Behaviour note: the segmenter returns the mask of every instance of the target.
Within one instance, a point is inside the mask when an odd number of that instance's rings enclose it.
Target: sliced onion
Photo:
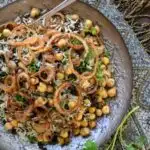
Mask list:
[[[43,81],[47,83],[49,83],[53,78],[54,80],[55,75],[55,71],[54,67],[48,66],[41,68],[38,73],[39,74],[39,78]],[[43,75],[42,76],[42,74],[43,74]],[[44,76],[45,76],[45,77],[44,78]]]
[[[54,95],[54,105],[57,111],[62,114],[64,115],[68,115],[73,112],[77,110],[78,109],[80,104],[81,104],[82,98],[81,94],[80,89],[77,85],[76,88],[76,89],[78,93],[78,98],[76,107],[75,107],[71,110],[67,110],[63,109],[60,105],[61,100],[60,99],[60,95],[63,90],[72,86],[72,84],[68,82],[66,82],[61,85],[59,87],[56,91]]]
[[[19,84],[21,83],[22,81],[24,85],[25,83],[25,87],[27,89],[29,89],[30,85],[30,78],[28,74],[24,72],[20,73],[17,77],[17,83],[18,89],[24,88],[24,87],[21,87],[23,86]]]

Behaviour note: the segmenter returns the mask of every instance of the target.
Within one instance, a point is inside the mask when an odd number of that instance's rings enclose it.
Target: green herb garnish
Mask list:
[[[68,52],[65,52],[64,55],[64,59],[63,57],[62,64],[65,65],[66,65],[68,61]]]
[[[40,68],[40,66],[34,61],[32,61],[31,64],[29,64],[28,68],[30,72],[38,72]]]
[[[96,77],[98,81],[102,81],[103,79],[103,73],[101,67],[102,64],[99,60],[98,65],[96,76]]]
[[[22,103],[26,102],[28,100],[26,98],[18,94],[15,96],[15,100]]]
[[[78,71],[82,73],[83,72],[87,71],[91,71],[92,68],[88,67],[90,66],[90,60],[92,60],[94,56],[93,50],[91,49],[89,49],[89,51],[86,56],[84,60],[81,62],[80,66],[76,68]]]
[[[104,55],[109,58],[110,57],[110,53],[106,48],[105,51]]]
[[[71,44],[76,45],[81,45],[82,44],[79,40],[74,38],[75,39],[72,39],[70,40]]]
[[[37,141],[35,136],[29,135],[27,136],[28,140],[32,143],[35,143]]]
[[[94,35],[94,36],[97,35],[97,32],[95,27],[93,27],[90,29],[89,30],[86,26],[84,29],[85,34],[86,33],[88,33]]]
[[[83,147],[83,150],[98,150],[97,144],[93,141],[92,140],[88,140],[88,142],[87,140]]]

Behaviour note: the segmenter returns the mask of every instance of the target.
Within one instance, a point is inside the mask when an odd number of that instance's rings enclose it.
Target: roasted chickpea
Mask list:
[[[86,127],[82,128],[81,127],[80,134],[82,136],[88,136],[90,133],[90,129]]]
[[[13,128],[12,124],[8,122],[5,124],[5,129],[8,130],[12,130]]]
[[[97,99],[98,104],[99,103],[103,102],[103,100],[101,96],[100,95]]]
[[[89,124],[89,126],[91,129],[96,127],[96,121],[90,121]]]
[[[81,121],[81,126],[83,127],[87,127],[88,125],[88,121],[84,119],[84,120]]]
[[[74,108],[76,105],[76,101],[69,101],[68,105],[70,109]]]
[[[13,61],[9,61],[8,66],[13,69],[15,69],[17,67],[15,62]]]
[[[100,32],[100,28],[97,24],[95,27],[97,34],[101,33]]]
[[[62,80],[63,80],[65,76],[64,75],[63,73],[59,73],[58,71],[57,75],[57,79]]]
[[[74,21],[79,20],[79,15],[75,14],[72,15],[72,20],[76,20]]]
[[[81,113],[78,113],[77,117],[76,115],[76,120],[78,121],[82,120],[83,116],[83,113],[79,112]]]
[[[79,128],[81,125],[82,124],[78,121],[75,121],[74,124],[75,128]]]
[[[47,91],[47,85],[45,83],[41,82],[40,83],[37,90],[38,90],[38,91],[43,93]]]
[[[46,104],[46,102],[42,97],[38,97],[35,101],[35,105],[36,107],[40,107]]]
[[[88,109],[89,113],[93,113],[97,110],[96,109],[95,107],[91,107]]]
[[[116,94],[117,92],[116,87],[114,87],[108,90],[108,95],[109,97],[113,97],[117,95]]]
[[[101,98],[107,98],[108,96],[106,89],[102,88],[98,90],[98,93]]]
[[[102,70],[106,70],[106,65],[102,64],[101,67]]]
[[[51,106],[55,105],[54,104],[54,103],[53,99],[49,99],[48,101],[48,105]]]
[[[68,67],[65,71],[66,74],[69,75],[73,73],[71,72],[73,72],[71,67]]]
[[[103,106],[102,111],[102,113],[106,115],[110,113],[110,107],[108,105],[104,105],[106,106]]]
[[[76,136],[80,134],[80,129],[78,128],[73,130],[73,134]]]
[[[58,47],[61,48],[67,45],[67,40],[63,39],[60,39],[57,44]]]
[[[91,28],[93,24],[91,20],[87,19],[85,22],[85,27],[89,29]]]
[[[96,114],[98,117],[102,116],[102,110],[100,109],[96,109]]]
[[[70,135],[68,135],[68,131],[64,130],[63,129],[60,133],[60,137],[65,138],[66,138]]]
[[[57,137],[57,140],[60,145],[64,145],[65,143],[64,138],[60,137]]]
[[[55,56],[56,60],[59,61],[63,60],[63,54],[61,53],[56,53]]]
[[[30,15],[32,18],[38,17],[40,14],[40,10],[37,8],[32,8]]]
[[[92,106],[91,105],[91,101],[89,99],[85,99],[84,101],[84,105],[88,107]]]
[[[99,81],[99,85],[103,87],[107,86],[106,85],[106,80],[104,79],[101,81]]]
[[[89,119],[92,120],[94,120],[96,117],[96,115],[92,113],[89,114]]]
[[[37,85],[39,83],[39,79],[36,77],[32,78],[31,77],[30,81],[32,85]]]
[[[108,70],[103,70],[103,75],[109,78],[111,77],[111,72]]]
[[[18,125],[18,121],[17,120],[13,120],[12,119],[11,124],[13,127],[17,127]]]
[[[5,37],[9,37],[12,33],[9,29],[4,29],[2,33],[3,36]]]
[[[115,84],[115,80],[112,78],[108,78],[110,79],[107,79],[106,83],[107,87],[113,87]]]
[[[109,58],[107,57],[103,57],[102,59],[102,63],[107,66],[110,62]]]
[[[49,85],[48,87],[47,85],[47,92],[48,92],[52,93],[54,90],[54,88],[53,87]]]

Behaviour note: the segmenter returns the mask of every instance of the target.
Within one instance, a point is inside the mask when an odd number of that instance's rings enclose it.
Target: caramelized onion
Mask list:
[[[82,98],[80,91],[80,89],[77,85],[76,88],[78,95],[77,103],[76,107],[72,108],[71,110],[67,110],[63,109],[60,105],[61,100],[60,99],[60,95],[63,90],[72,86],[72,84],[68,82],[66,82],[61,85],[59,87],[56,91],[54,95],[54,105],[57,111],[62,114],[65,115],[67,115],[77,110],[78,109],[80,104],[81,104]]]

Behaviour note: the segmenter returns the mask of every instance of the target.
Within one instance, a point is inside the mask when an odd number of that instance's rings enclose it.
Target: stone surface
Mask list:
[[[129,50],[129,52],[131,56],[133,64],[134,77],[133,84],[134,84],[133,95],[131,104],[131,108],[135,106],[135,105],[139,105],[141,109],[132,116],[132,120],[129,121],[127,126],[125,140],[129,142],[135,140],[137,136],[145,136],[147,139],[147,145],[145,145],[145,149],[149,150],[148,149],[148,145],[150,144],[150,59],[148,55],[144,50],[142,46],[136,37],[134,33],[128,24],[124,21],[123,16],[112,3],[112,0],[85,0],[83,1],[87,3],[98,9],[100,11],[113,23],[121,34]],[[0,7],[2,7],[16,0],[0,0]],[[124,149],[120,147],[119,147],[119,150]]]

